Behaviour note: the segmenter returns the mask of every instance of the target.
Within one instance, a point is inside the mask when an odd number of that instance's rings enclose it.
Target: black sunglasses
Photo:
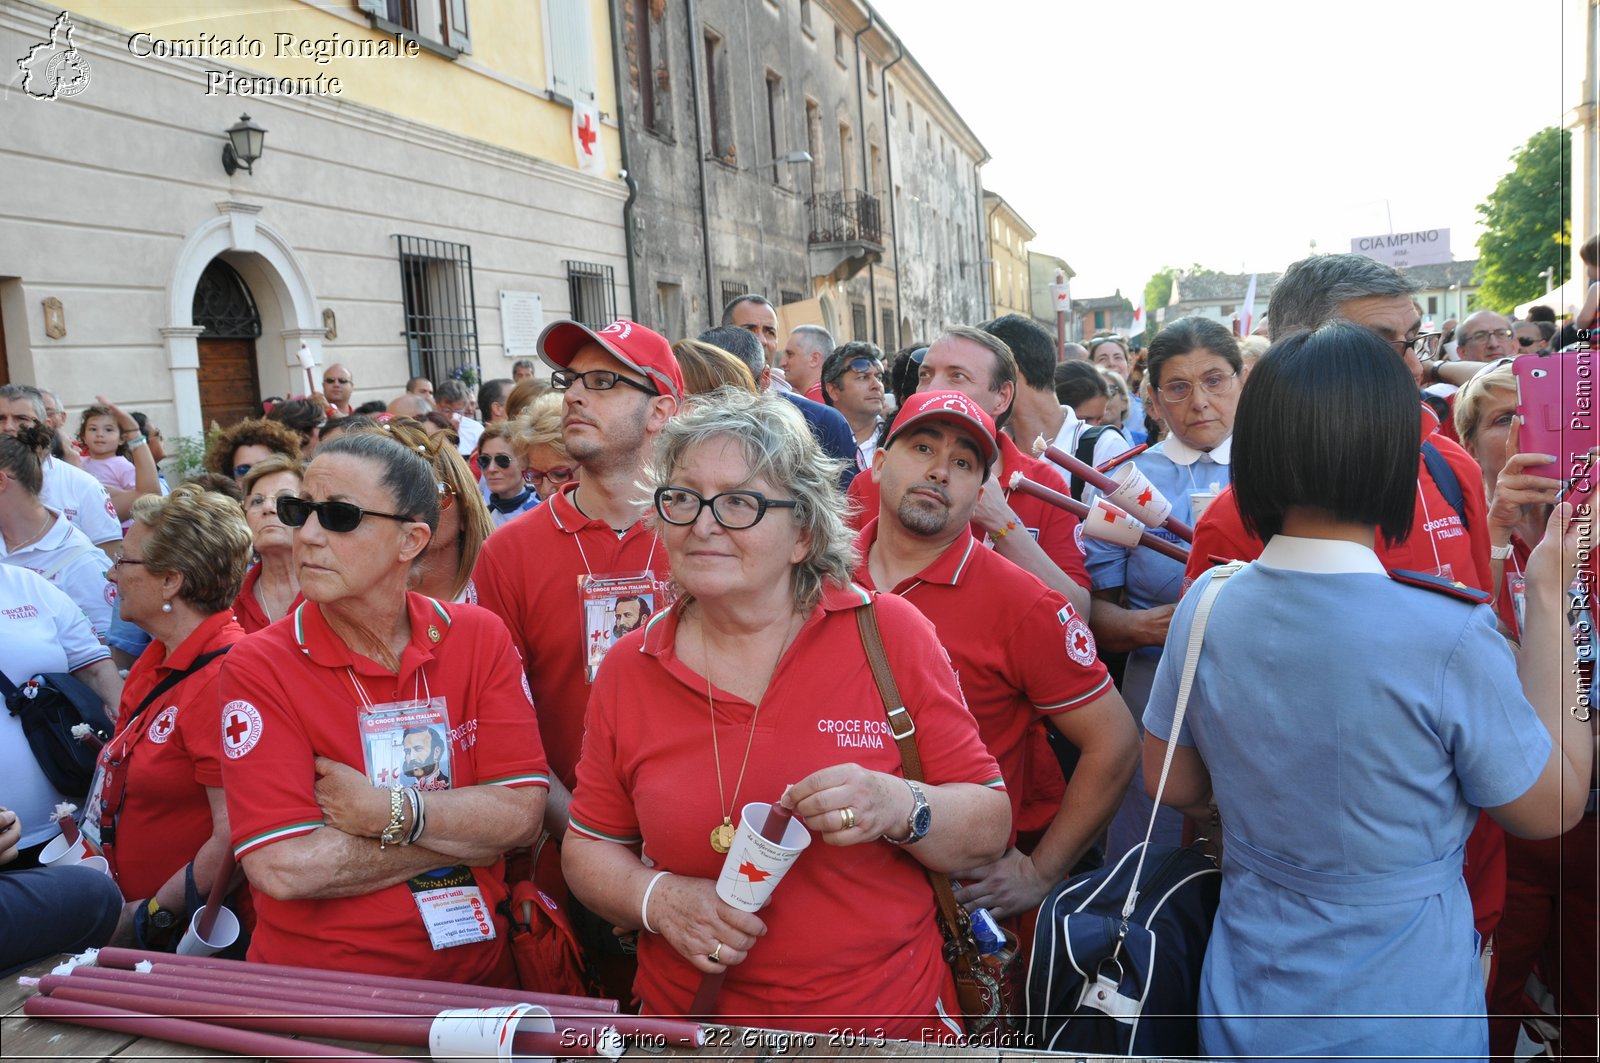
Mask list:
[[[1516,338],[1520,347],[1531,347],[1541,341],[1539,337],[1520,336]]]
[[[480,467],[486,470],[492,466],[497,466],[502,470],[511,468],[512,463],[510,455],[502,454],[489,455],[480,453],[479,458]]]
[[[277,515],[280,522],[289,527],[298,528],[303,526],[314,512],[317,516],[320,524],[325,531],[336,533],[346,533],[354,531],[365,517],[372,516],[403,522],[412,522],[415,518],[409,516],[366,510],[352,503],[333,500],[318,502],[292,496],[282,496],[277,501]]]

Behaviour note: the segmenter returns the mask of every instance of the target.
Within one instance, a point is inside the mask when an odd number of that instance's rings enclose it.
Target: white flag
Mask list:
[[[574,101],[572,115],[572,136],[577,165],[580,172],[593,175],[603,175],[605,171],[604,149],[600,137],[600,115],[597,107],[592,104]]]
[[[1133,311],[1133,316],[1129,339],[1136,337],[1142,337],[1146,329],[1145,298],[1141,288],[1138,300]]]
[[[1254,317],[1254,306],[1257,288],[1257,275],[1252,272],[1240,313],[1240,333],[1241,337],[1249,336],[1253,327]]]

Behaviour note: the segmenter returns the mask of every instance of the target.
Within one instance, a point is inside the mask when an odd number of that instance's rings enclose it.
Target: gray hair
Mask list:
[[[721,321],[721,325],[731,325],[734,311],[737,306],[746,303],[752,303],[772,309],[776,315],[776,309],[766,297],[756,293],[746,293],[738,296],[729,301],[724,308]]]
[[[39,389],[30,385],[13,383],[0,386],[0,399],[11,401],[28,401],[34,406],[38,420],[42,423],[47,422],[47,412],[43,397]]]
[[[813,324],[805,324],[794,327],[789,334],[791,338],[800,337],[805,345],[813,351],[831,352],[835,347],[835,342],[830,332],[822,326]]]
[[[534,360],[525,358],[515,360],[512,367],[513,372],[520,370],[537,371],[537,365]]]
[[[759,385],[761,373],[767,368],[764,349],[759,340],[749,330],[729,325],[724,325],[709,329],[699,335],[699,341],[722,349],[744,363]]]
[[[1274,340],[1301,330],[1314,330],[1338,317],[1342,305],[1356,299],[1377,296],[1412,296],[1418,289],[1417,285],[1392,267],[1354,252],[1313,256],[1293,263],[1277,282],[1270,297],[1267,317]]]
[[[751,394],[737,388],[724,387],[692,399],[660,432],[652,461],[645,470],[648,491],[669,485],[673,472],[682,465],[689,451],[714,440],[729,439],[740,445],[751,477],[785,488],[797,502],[792,518],[811,538],[811,547],[805,558],[792,567],[793,597],[797,609],[807,613],[820,600],[825,584],[848,585],[858,560],[853,534],[846,522],[847,504],[837,484],[845,462],[825,456],[794,404],[774,394]],[[648,520],[659,534],[662,522],[652,506]]]
[[[462,381],[454,379],[448,379],[435,384],[435,399],[438,403],[451,402],[449,403],[469,401],[473,396],[469,389]]]
[[[431,532],[437,531],[440,513],[439,485],[432,465],[426,455],[411,449],[394,438],[378,432],[347,432],[319,445],[314,461],[326,456],[343,455],[370,462],[381,469],[379,484],[393,495],[396,514],[427,524]]]

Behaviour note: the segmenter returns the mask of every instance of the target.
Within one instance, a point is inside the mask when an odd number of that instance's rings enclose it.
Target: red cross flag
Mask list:
[[[574,102],[572,116],[572,132],[574,149],[579,172],[599,176],[605,173],[605,161],[604,148],[600,138],[600,112],[592,103]]]

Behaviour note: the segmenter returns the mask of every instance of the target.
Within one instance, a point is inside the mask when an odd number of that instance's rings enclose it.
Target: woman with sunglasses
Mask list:
[[[244,635],[231,609],[249,564],[251,533],[236,502],[186,483],[167,496],[144,496],[133,505],[131,525],[109,577],[118,589],[123,617],[150,633],[153,639],[130,670],[122,694],[117,733],[102,749],[97,773],[85,806],[84,833],[98,843],[127,902],[113,942],[171,951],[227,861],[229,823],[223,798],[218,689],[222,658]]]
[[[1558,505],[1528,563],[1527,628],[1518,654],[1498,635],[1486,595],[1440,579],[1384,570],[1376,543],[1404,538],[1415,518],[1417,407],[1410,373],[1388,342],[1360,325],[1336,322],[1277,341],[1254,369],[1237,408],[1233,487],[1243,522],[1266,543],[1257,561],[1213,587],[1206,572],[1177,606],[1145,712],[1144,779],[1153,790],[1170,756],[1163,804],[1202,809],[1214,795],[1226,838],[1220,902],[1202,971],[1198,1003],[1199,1053],[1208,1058],[1485,1058],[1488,1048],[1483,972],[1462,855],[1481,809],[1520,836],[1552,838],[1582,818],[1595,746],[1593,723],[1575,685],[1565,594],[1593,525]],[[1177,743],[1169,746],[1185,657],[1199,607],[1215,594]]]
[[[514,983],[505,916],[504,852],[530,844],[540,827],[547,777],[534,714],[510,636],[498,618],[476,607],[448,604],[407,588],[440,522],[437,468],[418,449],[382,432],[356,432],[322,443],[297,496],[278,499],[278,518],[295,531],[295,557],[305,602],[284,622],[253,635],[230,654],[221,679],[223,768],[235,850],[253,886],[258,920],[250,960],[502,986]]]
[[[264,418],[241,420],[222,430],[210,441],[204,460],[205,470],[240,482],[256,463],[273,454],[280,454],[296,460],[301,458],[300,437],[286,425]]]
[[[479,438],[477,458],[492,526],[497,528],[536,506],[539,500],[534,491],[524,480],[525,465],[523,459],[513,446],[519,426],[511,420],[486,426]]]
[[[702,396],[664,426],[647,477],[654,490],[654,522],[682,597],[624,636],[602,662],[592,692],[562,862],[569,883],[583,905],[620,928],[640,929],[636,986],[645,1013],[685,1014],[703,974],[726,973],[717,1012],[746,1024],[916,1039],[958,1035],[960,1019],[925,870],[970,867],[998,858],[1009,830],[1009,804],[930,624],[902,599],[883,595],[875,607],[891,667],[914,720],[926,783],[908,786],[857,626],[856,612],[874,599],[849,581],[855,555],[837,483],[841,463],[825,457],[798,412],[781,398],[728,388]],[[720,900],[716,888],[744,803],[780,801],[817,836],[777,887],[771,906],[753,914]]]
[[[278,498],[299,494],[303,466],[300,461],[284,455],[274,454],[255,464],[242,480],[245,516],[251,531],[254,562],[247,573],[234,605],[235,618],[248,635],[284,617],[300,600],[298,579],[292,558],[293,532],[278,519],[276,505]]]
[[[1240,394],[1241,357],[1236,339],[1218,321],[1188,316],[1166,326],[1150,343],[1146,365],[1152,411],[1170,427],[1170,435],[1133,459],[1134,465],[1171,504],[1174,517],[1190,524],[1230,481],[1233,421]],[[1086,536],[1085,543],[1093,597],[1090,622],[1101,650],[1128,653],[1121,692],[1136,720],[1141,717],[1175,606],[1183,592],[1184,564],[1141,547],[1124,547]],[[1141,779],[1135,779],[1109,830],[1106,856],[1113,861],[1143,838],[1151,806]],[[1176,845],[1180,840],[1181,816],[1165,811],[1158,821],[1158,841]],[[1101,492],[1088,487],[1083,501],[1091,502]],[[1180,541],[1162,528],[1153,533],[1174,542]]]

